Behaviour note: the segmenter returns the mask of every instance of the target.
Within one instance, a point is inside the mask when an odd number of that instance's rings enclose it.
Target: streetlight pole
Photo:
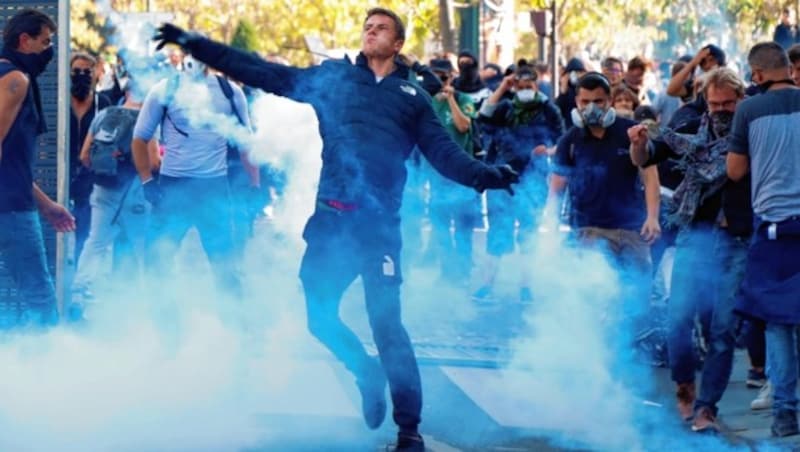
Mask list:
[[[558,26],[557,28],[558,20],[557,15],[556,0],[551,0],[550,10],[551,8],[551,24],[550,57],[550,61],[552,84],[552,92],[554,99],[560,93],[560,89],[559,85],[560,81],[560,76],[558,72]]]

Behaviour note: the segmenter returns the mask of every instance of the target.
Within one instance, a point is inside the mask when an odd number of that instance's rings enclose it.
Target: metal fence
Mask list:
[[[56,199],[57,187],[57,77],[57,55],[45,71],[38,79],[41,92],[43,108],[49,131],[38,138],[37,162],[34,175],[37,183],[52,199]],[[16,263],[5,261],[0,253],[0,325],[6,325],[15,320],[20,308],[20,302],[7,270]],[[7,20],[21,9],[30,8],[36,8],[47,14],[55,20],[58,16],[58,0],[1,0],[0,5],[0,30],[4,28]],[[56,275],[56,236],[53,230],[45,225],[43,229],[49,267],[52,275]],[[54,48],[58,53],[58,45],[54,42]],[[57,34],[55,40],[59,39]]]

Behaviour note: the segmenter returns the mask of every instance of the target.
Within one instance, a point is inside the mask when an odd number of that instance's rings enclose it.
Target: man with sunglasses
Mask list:
[[[623,340],[627,340],[625,334],[633,333],[631,319],[635,319],[644,312],[650,291],[651,269],[650,245],[660,236],[659,214],[660,188],[656,167],[642,169],[632,163],[628,153],[630,142],[627,131],[636,122],[617,116],[611,104],[611,86],[607,78],[600,73],[590,72],[581,77],[577,84],[576,108],[571,113],[574,126],[559,140],[553,160],[549,197],[545,212],[550,231],[556,228],[561,197],[569,185],[570,217],[576,243],[582,248],[597,248],[607,253],[620,273],[621,287],[620,303],[612,308],[626,323],[621,330]]]
[[[89,234],[91,219],[90,197],[93,185],[91,171],[82,165],[79,157],[82,146],[89,131],[89,127],[98,112],[110,105],[110,100],[105,96],[95,92],[97,59],[86,52],[73,52],[70,61],[70,168],[69,172],[71,209],[76,222],[74,258],[77,259]]]

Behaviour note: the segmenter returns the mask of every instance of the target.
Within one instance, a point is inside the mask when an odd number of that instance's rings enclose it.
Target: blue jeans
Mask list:
[[[211,265],[218,288],[224,291],[235,299],[241,299],[242,292],[234,245],[232,219],[228,181],[225,176],[212,178],[176,178],[161,175],[158,182],[163,191],[163,198],[159,205],[153,207],[149,229],[147,233],[148,248],[146,252],[148,269],[164,280],[169,281],[168,275],[172,272],[172,261],[184,237],[191,227],[195,227],[199,234],[201,243]]]
[[[798,403],[796,393],[798,374],[798,361],[796,339],[796,325],[788,325],[772,323],[768,323],[766,327],[767,359],[769,378],[774,390],[773,401],[773,413],[783,410],[796,411]]]
[[[417,362],[409,336],[402,323],[400,293],[402,278],[400,259],[401,243],[399,219],[385,213],[373,214],[366,212],[339,212],[319,206],[306,225],[303,236],[308,246],[302,260],[300,274],[306,299],[308,329],[321,342],[358,378],[362,378],[369,358],[360,340],[339,316],[339,307],[343,294],[359,275],[363,281],[366,308],[372,333],[389,385],[394,408],[393,418],[401,430],[417,431],[422,407],[422,388]]]
[[[40,317],[47,316],[49,321],[54,320],[57,306],[54,285],[48,269],[39,215],[37,211],[25,211],[23,212],[8,212],[0,213],[0,254],[7,267],[19,294],[23,310],[32,312]]]
[[[715,235],[714,258],[718,261],[716,287],[713,292],[714,302],[710,312],[703,312],[700,317],[705,331],[708,349],[702,372],[702,380],[695,407],[706,406],[716,412],[716,405],[722,397],[730,379],[732,368],[738,317],[734,313],[736,295],[745,272],[749,242],[749,238],[732,236],[723,230],[716,230]]]
[[[112,188],[95,185],[90,198],[92,211],[90,232],[79,258],[72,290],[91,289],[95,282],[107,280],[112,272],[112,267],[109,263],[112,247],[116,247],[115,241],[122,234],[131,244],[138,270],[143,263],[146,229],[150,206],[145,200],[141,183],[138,177],[120,187]],[[127,283],[137,279],[138,272],[126,275]],[[115,252],[115,257],[120,255]]]
[[[668,349],[672,380],[679,384],[694,382],[696,365],[692,337],[696,315],[700,314],[701,321],[710,319],[715,302],[714,289],[717,277],[720,272],[713,252],[715,240],[714,228],[710,225],[685,227],[677,235],[676,246],[668,307]]]

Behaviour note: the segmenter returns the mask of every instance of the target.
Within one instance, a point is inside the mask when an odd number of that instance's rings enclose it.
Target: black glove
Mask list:
[[[163,198],[163,193],[158,183],[155,179],[150,179],[142,184],[144,195],[145,199],[154,207],[158,206],[161,202]]]
[[[514,193],[511,185],[519,182],[519,174],[506,164],[500,165],[488,166],[485,171],[477,176],[473,186],[478,192],[482,192],[487,189],[506,189],[513,197]]]
[[[191,44],[202,37],[200,34],[193,32],[188,32],[170,23],[164,23],[158,28],[156,33],[152,39],[158,42],[156,50],[159,50],[169,43],[176,44],[188,50],[191,50]]]

